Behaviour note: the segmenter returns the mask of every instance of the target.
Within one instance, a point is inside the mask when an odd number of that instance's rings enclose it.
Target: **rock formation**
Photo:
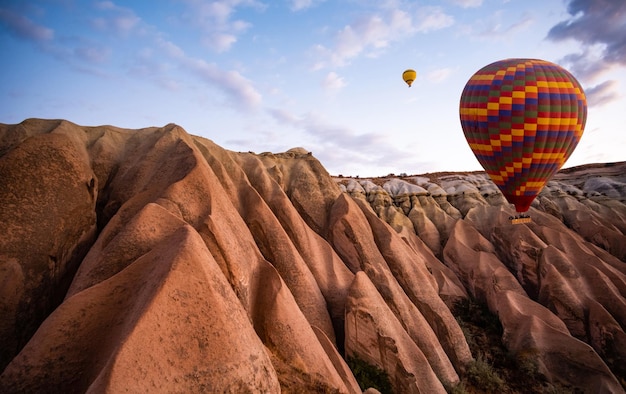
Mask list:
[[[626,380],[626,163],[590,165],[559,172],[531,206],[532,223],[511,226],[512,209],[484,173],[453,173],[369,179],[331,177],[311,153],[299,147],[283,153],[231,152],[174,125],[130,130],[110,126],[86,127],[62,120],[29,119],[17,125],[0,125],[0,222],[4,230],[0,242],[0,392],[281,392],[364,392],[355,361],[383,373],[396,393],[436,393],[471,384],[471,366],[485,355],[475,348],[456,312],[460,302],[470,301],[485,306],[503,327],[498,341],[514,357],[527,359],[538,384],[572,391],[622,393]]]

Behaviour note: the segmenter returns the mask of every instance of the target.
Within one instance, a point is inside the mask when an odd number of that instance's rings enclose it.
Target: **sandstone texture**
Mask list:
[[[383,373],[394,393],[482,392],[479,382],[468,380],[474,365],[487,356],[470,339],[457,307],[467,301],[484,307],[502,327],[496,339],[507,353],[532,372],[534,393],[546,389],[591,393],[624,393],[626,374],[626,163],[592,164],[559,172],[530,207],[531,223],[512,225],[509,218],[515,212],[484,173],[444,173],[370,179],[331,176],[311,153],[300,147],[281,153],[231,152],[174,124],[134,130],[106,126],[86,127],[63,120],[28,119],[17,125],[0,124],[0,310],[0,393],[78,392],[347,393],[376,392],[378,388],[362,385],[355,360]]]

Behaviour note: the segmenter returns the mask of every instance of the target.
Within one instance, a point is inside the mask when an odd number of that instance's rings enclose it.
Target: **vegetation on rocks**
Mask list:
[[[475,358],[467,367],[460,384],[449,392],[458,394],[479,392],[484,393],[561,393],[572,392],[557,383],[548,382],[539,371],[535,351],[531,349],[513,354],[507,350],[502,341],[503,330],[497,316],[489,311],[488,307],[471,298],[458,301],[454,306],[453,312],[459,323]]]
[[[347,360],[348,364],[361,388],[365,390],[369,388],[375,388],[382,394],[388,394],[392,393],[391,383],[390,382],[389,377],[385,371],[375,366],[368,363],[357,356],[349,356]]]

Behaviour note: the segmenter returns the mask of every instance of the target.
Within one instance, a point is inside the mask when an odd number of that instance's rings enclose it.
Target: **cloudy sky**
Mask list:
[[[297,146],[311,150],[331,174],[370,176],[481,169],[463,137],[458,115],[459,98],[464,85],[475,71],[494,61],[512,57],[538,58],[558,63],[574,73],[588,95],[589,113],[585,134],[566,166],[626,160],[626,0],[443,0],[421,1],[367,0],[170,0],[138,1],[45,0],[37,1],[1,0],[0,9],[0,123],[18,123],[27,118],[61,118],[87,126],[108,124],[125,128],[138,128],[176,123],[192,134],[209,138],[221,146],[234,151],[281,152]],[[400,78],[405,68],[414,68],[419,74],[411,89]]]

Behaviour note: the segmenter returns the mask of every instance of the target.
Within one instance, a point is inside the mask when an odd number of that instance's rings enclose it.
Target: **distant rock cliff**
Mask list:
[[[0,125],[0,315],[0,393],[45,392],[362,392],[362,368],[381,372],[395,393],[443,393],[454,388],[480,389],[475,366],[497,362],[492,353],[477,346],[470,327],[460,314],[460,305],[481,306],[497,322],[496,340],[513,367],[533,378],[525,392],[553,387],[572,391],[621,393],[626,379],[626,163],[584,166],[560,172],[532,205],[530,224],[510,225],[511,207],[483,173],[453,173],[371,179],[332,178],[312,154],[301,148],[275,154],[230,152],[201,137],[191,136],[175,124],[131,131],[110,126],[85,127],[61,120],[28,119],[17,125]],[[513,383],[502,390],[517,391]]]

